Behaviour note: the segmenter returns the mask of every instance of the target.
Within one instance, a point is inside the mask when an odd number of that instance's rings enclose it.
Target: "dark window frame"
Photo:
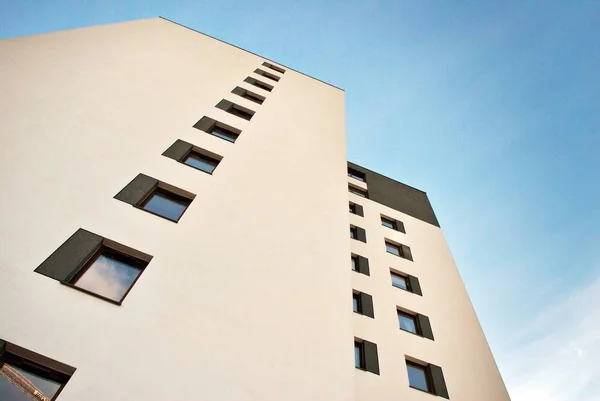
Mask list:
[[[392,286],[399,289],[413,293],[410,286],[410,282],[408,278],[408,276],[392,271],[390,271],[390,275],[392,278]],[[406,288],[403,288],[395,285],[393,279],[394,275],[396,277],[402,278],[406,284]]]
[[[405,332],[422,337],[422,331],[420,327],[418,319],[416,315],[405,311],[406,310],[397,309],[397,312],[399,329]],[[400,325],[399,317],[402,316],[406,318],[409,318],[414,323],[415,331],[415,332],[410,331],[402,328]]]
[[[112,241],[109,240],[104,242],[83,264],[72,277],[65,282],[60,283],[66,286],[109,302],[119,306],[121,305],[131,290],[135,285],[145,270],[149,263],[149,261],[144,260],[115,248],[114,246],[111,246]],[[88,270],[99,257],[106,254],[134,268],[139,270],[139,274],[138,274],[120,300],[115,300],[102,295],[87,289],[80,287],[75,284]]]
[[[389,228],[393,230],[397,230],[396,220],[393,220],[383,216],[381,216],[381,223],[383,227]],[[384,224],[386,223],[390,224],[388,225]]]
[[[76,368],[70,366],[29,350],[12,343],[0,339],[0,369],[6,363],[33,374],[37,375],[46,380],[49,380],[59,384],[59,388],[50,400],[52,401],[56,400],[75,372]]]

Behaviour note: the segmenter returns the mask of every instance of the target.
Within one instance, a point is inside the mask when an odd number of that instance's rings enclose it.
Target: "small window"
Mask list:
[[[386,251],[391,254],[408,260],[413,261],[412,254],[410,247],[402,244],[398,244],[393,242],[389,240],[385,240]]]
[[[231,92],[258,104],[263,104],[265,97],[252,92],[240,87],[237,87]]]
[[[351,259],[351,267],[353,271],[357,271],[358,269],[358,257],[356,256],[352,256]]]
[[[410,387],[431,393],[432,389],[430,377],[427,367],[408,361],[406,361],[407,368]]]
[[[196,123],[193,127],[200,130],[230,142],[234,143],[238,137],[241,133],[241,130],[235,128],[222,123],[215,120],[209,117],[205,116]]]
[[[368,192],[362,189],[349,185],[348,188],[349,192],[364,198],[368,198]]]
[[[210,130],[210,134],[233,143],[237,139],[238,135],[238,134],[223,127],[216,125]]]
[[[362,182],[366,182],[366,178],[365,174],[354,169],[350,168],[348,168],[348,176]]]
[[[270,85],[266,83],[251,77],[247,77],[244,81],[245,82],[267,91],[270,92],[273,90],[274,86]]]
[[[404,290],[410,291],[409,287],[409,283],[406,277],[395,273],[391,273],[392,283],[393,286]]]
[[[397,245],[386,241],[386,250],[387,252],[397,256],[401,256],[401,250],[400,246]]]
[[[356,205],[352,203],[350,203],[349,206],[349,212],[353,214],[356,214]]]
[[[400,329],[414,334],[418,334],[418,328],[415,316],[406,313],[398,310],[398,320]]]
[[[364,274],[368,276],[370,276],[370,272],[369,263],[368,259],[362,256],[353,254],[351,256],[351,266],[353,271]]]
[[[363,206],[357,204],[352,202],[349,202],[349,212],[358,216],[364,217],[364,213]]]
[[[353,293],[353,311],[357,313],[361,313],[360,297],[359,294],[355,293]]]
[[[386,227],[391,229],[396,230],[395,220],[390,220],[384,217],[381,217],[381,221],[382,225]]]
[[[172,221],[177,222],[191,203],[191,199],[181,196],[162,188],[158,187],[141,203],[140,208],[154,214]]]
[[[12,401],[47,400],[55,400],[76,370],[74,368],[2,340],[0,338],[0,400]]]
[[[205,172],[209,174],[212,174],[220,161],[198,152],[193,150],[188,153],[188,155],[183,159],[183,163],[190,166]]]
[[[350,230],[350,238],[355,239],[359,238],[358,237],[358,232],[357,227],[352,227],[351,225]]]
[[[253,72],[264,77],[272,80],[276,82],[280,81],[280,77],[260,69],[257,69]]]
[[[101,297],[121,305],[123,300],[134,284],[148,263],[130,256],[121,253],[107,247],[102,247],[85,265],[69,284],[84,291]]]
[[[355,341],[354,345],[355,363],[355,367],[359,369],[365,369],[364,347],[362,342]]]
[[[280,73],[285,73],[285,69],[282,68],[274,65],[264,61],[262,65]]]
[[[225,111],[231,114],[246,120],[251,120],[255,112],[242,106],[236,104],[224,99],[218,103],[215,107]]]

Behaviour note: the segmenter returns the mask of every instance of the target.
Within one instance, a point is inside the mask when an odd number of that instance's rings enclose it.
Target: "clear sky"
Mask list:
[[[152,17],[160,15],[232,43],[345,89],[347,106],[348,159],[428,192],[514,401],[600,401],[600,95],[600,1],[592,1],[374,1],[222,0],[218,1],[150,0],[127,1],[45,0],[0,0],[0,39],[98,24]]]

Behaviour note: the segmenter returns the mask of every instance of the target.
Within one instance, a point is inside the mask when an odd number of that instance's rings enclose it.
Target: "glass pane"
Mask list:
[[[206,172],[208,173],[212,173],[216,167],[218,163],[217,161],[207,158],[200,154],[196,153],[190,153],[184,161],[184,163],[191,166]]]
[[[356,229],[352,228],[350,228],[350,237],[354,239],[354,237],[355,239],[357,235],[356,233]]]
[[[145,204],[144,203],[143,209],[175,221],[179,219],[186,209],[188,205],[180,201],[177,201],[169,197],[168,194],[161,192],[155,192]]]
[[[362,197],[366,197],[366,193],[357,189],[350,187],[349,188],[349,192],[350,192],[357,195]]]
[[[127,291],[141,272],[141,270],[109,256],[100,254],[84,272],[73,284],[76,286],[118,302],[121,301]]]
[[[386,244],[386,251],[393,254],[397,256],[401,256],[400,255],[399,247],[393,244],[387,243]]]
[[[392,282],[393,286],[406,290],[408,289],[407,286],[406,279],[403,277],[396,275],[392,274]]]
[[[61,384],[37,375],[7,363],[5,363],[0,370],[0,400],[13,401],[30,401],[31,399],[38,400],[49,400],[57,393],[61,386]],[[18,383],[19,389],[14,385]]]
[[[360,368],[362,367],[362,349],[361,344],[357,343],[355,343],[355,367]]]
[[[427,383],[425,368],[416,366],[411,364],[407,364],[407,366],[409,381],[410,386],[420,389],[424,391],[429,391]]]
[[[394,229],[394,222],[384,218],[382,218],[382,225],[389,228]]]
[[[415,322],[414,317],[405,315],[399,313],[398,316],[399,324],[401,329],[416,334],[416,326]]]
[[[234,134],[234,133],[222,128],[218,127],[214,127],[211,132],[211,134],[226,140],[230,142],[234,142],[237,137],[237,134]]]
[[[359,304],[358,295],[354,294],[353,295],[353,311],[355,312],[359,312]]]
[[[357,269],[357,262],[355,258],[351,258],[351,267],[353,271],[356,271]]]

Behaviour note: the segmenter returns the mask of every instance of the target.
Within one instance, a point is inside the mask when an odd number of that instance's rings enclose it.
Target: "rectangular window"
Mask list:
[[[366,182],[366,175],[363,173],[349,167],[348,170],[348,176],[362,182]]]
[[[372,296],[368,294],[354,290],[353,293],[353,311],[371,318],[374,318],[374,314],[373,301]]]
[[[351,266],[353,271],[364,274],[368,276],[370,276],[370,272],[369,263],[368,259],[362,256],[353,254],[351,256]]]
[[[431,381],[429,377],[429,373],[427,367],[408,361],[406,361],[407,368],[410,387],[431,393],[432,391]]]
[[[357,271],[358,269],[358,257],[356,256],[352,256],[351,259],[351,267],[353,271]]]
[[[0,400],[12,401],[49,400],[55,400],[75,371],[74,368],[0,339]]]
[[[237,87],[231,92],[246,99],[258,104],[263,104],[265,97],[252,92],[240,87]]]
[[[357,231],[357,227],[352,227],[351,225],[350,230],[350,238],[355,239],[357,239],[358,235]]]
[[[79,229],[41,264],[34,271],[41,274],[54,279],[66,285],[100,297],[115,303],[120,304],[153,257],[83,229]]]
[[[69,284],[90,293],[120,304],[133,286],[148,263],[116,251],[107,247],[102,247],[98,251],[84,266]]]
[[[418,329],[416,321],[415,316],[409,314],[398,310],[398,320],[400,329],[414,334],[418,334]]]
[[[365,369],[364,350],[363,343],[361,342],[355,341],[354,345],[355,363],[355,367],[359,369]]]
[[[285,73],[285,69],[282,68],[274,65],[267,62],[263,62],[262,65],[280,73]]]
[[[200,130],[230,142],[234,143],[238,137],[241,134],[241,130],[235,128],[222,123],[215,120],[211,118],[205,116],[196,123],[193,127]]]
[[[275,87],[266,83],[251,77],[247,77],[244,81],[245,82],[264,90],[271,92],[273,89]]]
[[[352,203],[350,203],[349,206],[349,212],[353,214],[356,214],[356,205]]]
[[[411,261],[413,262],[412,253],[409,247],[405,245],[395,243],[391,241],[386,239],[385,242],[386,251],[389,253]]]
[[[401,256],[401,249],[398,245],[390,243],[391,242],[386,242],[386,250],[387,252],[397,256]]]
[[[361,205],[351,202],[349,202],[349,212],[358,216],[364,217],[364,213],[363,208]]]
[[[234,103],[224,99],[218,103],[215,107],[225,111],[231,114],[246,120],[251,120],[255,112],[240,105]]]
[[[355,339],[354,347],[355,353],[355,367],[359,369],[379,375],[380,374],[379,369],[378,357],[377,344],[365,340],[359,339]]]
[[[206,150],[195,146],[182,140],[178,140],[166,150],[162,155],[207,173],[211,175],[222,159],[222,157]]]
[[[207,173],[212,174],[216,168],[220,161],[200,153],[196,151],[192,150],[188,154],[184,159],[183,162],[185,164]]]
[[[158,216],[163,217],[177,223],[187,208],[191,203],[191,199],[181,196],[162,188],[158,187],[138,206],[142,209]]]
[[[395,220],[390,220],[384,217],[381,217],[381,221],[382,225],[386,227],[391,229],[396,230]]]
[[[368,198],[368,192],[362,189],[349,185],[348,188],[349,192],[364,198]]]
[[[353,311],[357,313],[361,313],[360,297],[359,294],[355,293],[353,293]]]
[[[276,82],[278,82],[280,79],[281,78],[271,73],[265,71],[261,69],[257,69],[253,72],[264,77],[272,80]]]
[[[391,273],[392,283],[393,286],[404,290],[410,291],[408,281],[406,277],[400,275],[395,273]]]

